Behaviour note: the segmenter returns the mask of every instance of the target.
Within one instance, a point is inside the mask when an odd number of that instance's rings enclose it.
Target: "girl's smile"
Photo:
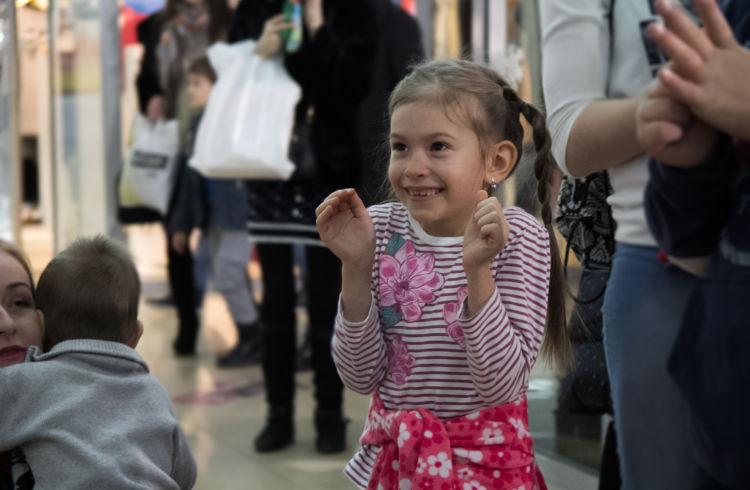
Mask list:
[[[417,200],[427,200],[437,195],[443,191],[439,188],[430,188],[412,187],[406,188],[406,189],[412,199]]]

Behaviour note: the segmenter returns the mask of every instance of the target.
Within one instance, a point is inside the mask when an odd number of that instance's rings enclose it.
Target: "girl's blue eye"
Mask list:
[[[447,145],[441,142],[433,142],[430,147],[430,151],[442,151],[448,148]]]

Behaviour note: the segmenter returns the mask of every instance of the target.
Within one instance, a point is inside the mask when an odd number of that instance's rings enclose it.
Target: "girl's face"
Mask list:
[[[0,251],[0,368],[24,361],[27,348],[32,345],[42,346],[43,332],[40,318],[36,310],[29,278],[23,266],[13,256]]]
[[[484,185],[486,164],[483,160],[478,139],[474,131],[457,116],[449,118],[443,108],[436,104],[425,102],[417,102],[399,106],[392,115],[390,140],[391,154],[388,176],[397,198],[404,204],[426,232],[434,236],[462,236],[477,203],[477,193]]]

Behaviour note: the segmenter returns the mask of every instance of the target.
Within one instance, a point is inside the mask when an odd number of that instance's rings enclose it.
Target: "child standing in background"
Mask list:
[[[356,392],[373,395],[360,449],[344,470],[359,488],[476,488],[546,488],[533,455],[525,398],[529,374],[540,349],[554,357],[563,370],[571,356],[566,334],[560,257],[551,230],[550,190],[555,166],[543,115],[520,98],[497,73],[479,64],[453,59],[421,64],[395,88],[388,105],[391,119],[389,180],[398,201],[366,208],[352,188],[334,192],[317,208],[317,225],[322,240],[342,262],[342,290],[333,343],[334,360],[345,385]],[[544,226],[518,207],[502,208],[496,197],[487,197],[494,185],[510,176],[521,156],[523,133],[520,114],[532,125],[537,154],[535,165]]]
[[[258,311],[253,299],[247,269],[251,255],[252,245],[246,228],[247,198],[244,181],[233,179],[205,179],[191,168],[186,169],[174,213],[172,246],[177,253],[184,253],[188,245],[188,235],[193,228],[200,228],[207,243],[211,265],[211,275],[214,287],[224,298],[238,330],[239,340],[237,345],[228,353],[218,359],[218,367],[239,367],[260,361],[260,351],[258,345]],[[192,121],[189,133],[192,147],[201,117],[216,79],[216,75],[208,59],[204,56],[194,61],[189,68],[187,92],[190,109],[198,112]]]

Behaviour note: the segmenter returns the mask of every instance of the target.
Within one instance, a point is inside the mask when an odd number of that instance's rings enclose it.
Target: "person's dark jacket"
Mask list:
[[[717,150],[712,160],[692,169],[683,169],[660,164],[652,160],[649,165],[650,179],[645,195],[646,213],[651,230],[662,249],[670,255],[677,257],[693,257],[713,254],[718,249],[738,248],[750,251],[750,234],[733,231],[746,228],[748,216],[742,214],[743,208],[750,207],[745,200],[750,193],[750,185],[742,184],[742,175],[746,172],[747,162],[746,145],[735,145],[727,135],[717,144]],[[744,2],[730,1],[725,12],[735,31],[735,37],[746,46],[750,48],[750,6]]]
[[[707,276],[699,281],[688,303],[681,328],[668,364],[668,370],[688,402],[692,413],[695,452],[699,462],[713,478],[732,489],[747,488],[750,475],[747,454],[747,442],[750,438],[750,424],[746,421],[750,410],[750,393],[745,387],[750,376],[750,220],[750,145],[723,137],[712,161],[691,169],[679,169],[650,161],[650,178],[645,197],[647,217],[654,236],[666,253],[678,257],[713,255]],[[750,3],[739,1],[729,3],[726,13],[740,42],[750,48]]]

